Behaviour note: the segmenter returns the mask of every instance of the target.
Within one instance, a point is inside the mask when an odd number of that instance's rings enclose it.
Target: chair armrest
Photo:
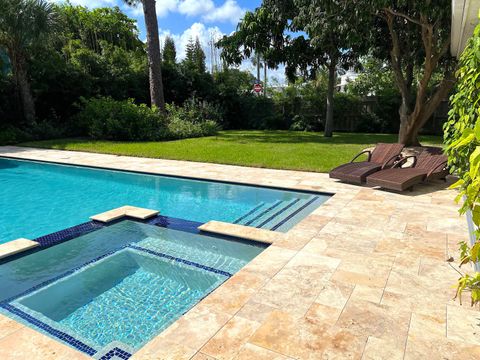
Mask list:
[[[429,179],[432,175],[434,173],[439,170],[443,170],[446,169],[448,162],[449,161],[445,161],[439,164],[433,169],[428,173],[426,179]]]
[[[371,157],[371,151],[369,150],[365,150],[361,152],[354,157],[351,161],[351,163],[352,163],[359,157],[364,154],[368,153],[368,160],[366,161],[370,161]]]
[[[414,159],[413,163],[409,166],[407,167],[409,168],[414,167],[416,164],[417,160],[417,156],[415,155],[409,155],[411,156],[403,157],[396,163],[391,167],[393,168],[397,168],[404,164],[405,164],[406,160],[410,159],[408,158],[412,158]]]
[[[388,167],[393,167],[395,164],[395,160],[402,157],[400,156],[402,155],[395,155],[390,158],[382,165],[381,170],[383,170]],[[388,165],[392,162],[393,162],[391,166]]]

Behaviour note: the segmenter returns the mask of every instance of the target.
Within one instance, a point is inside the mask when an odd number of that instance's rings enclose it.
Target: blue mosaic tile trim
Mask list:
[[[281,209],[264,221],[259,225],[258,224],[257,228],[261,228],[262,227],[290,208],[300,201],[299,197]]]
[[[107,253],[68,271],[33,287],[20,294],[5,300],[0,305],[4,309],[45,331],[55,337],[69,344],[79,350],[91,356],[95,355],[97,351],[89,346],[78,340],[68,334],[56,329],[26,313],[9,303],[14,300],[29,294],[65,277],[70,275],[86,266],[101,260],[122,250],[127,248],[131,248],[136,250],[145,252],[159,257],[164,258],[202,269],[211,272],[228,277],[234,276],[227,272],[190,261],[133,245],[129,244],[115,250]],[[116,356],[122,359],[128,359],[133,355],[116,347],[100,358],[103,359],[111,359]]]
[[[178,262],[195,267],[211,272],[222,275],[228,277],[234,276],[232,274],[222,270],[217,269],[191,261],[179,258],[169,255],[152,250],[140,247],[134,245],[130,245],[127,247],[137,250],[141,251],[163,258],[171,260]]]
[[[115,357],[126,360],[130,358],[133,355],[117,347],[116,347],[109,351],[101,357],[100,356],[100,360],[109,360]]]
[[[97,351],[91,347],[76,339],[70,335],[54,328],[36,319],[30,315],[10,304],[1,304],[0,306],[4,309],[28,322],[33,325],[39,328],[60,340],[67,343],[78,350],[91,356],[95,355]]]
[[[48,285],[65,277],[70,275],[84,267],[91,264],[96,262],[117,252],[126,248],[129,245],[127,245],[120,248],[107,253],[91,260],[83,264],[61,274],[43,282],[19,294],[7,299],[0,303],[0,306],[3,306],[5,304],[27,295]]]
[[[280,204],[284,201],[280,200],[273,205],[269,208],[265,210],[258,215],[257,216],[246,223],[244,224],[247,226],[248,226],[264,215],[266,214],[280,205]]]
[[[90,221],[66,229],[43,236],[39,237],[33,240],[39,243],[41,247],[49,247],[68,240],[84,235],[88,233],[105,227],[105,225],[99,222],[94,221]]]
[[[316,196],[303,205],[298,209],[292,213],[280,222],[271,228],[270,230],[274,231],[284,224],[289,220],[295,216],[303,210],[315,202],[320,197]]]
[[[151,225],[162,227],[170,229],[193,233],[195,234],[199,233],[198,227],[203,224],[203,223],[176,218],[159,215],[158,216],[148,220],[144,223]]]
[[[253,209],[233,222],[234,224],[238,224],[239,223],[246,218],[254,213],[265,204],[262,201],[260,204]]]

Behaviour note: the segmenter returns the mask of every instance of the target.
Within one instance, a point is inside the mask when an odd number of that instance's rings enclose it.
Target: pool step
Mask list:
[[[312,196],[307,198],[296,198],[286,201],[281,200],[274,203],[267,204],[263,203],[259,204],[247,213],[234,222],[236,224],[271,230],[275,230],[304,209],[315,202],[318,198],[318,196]]]

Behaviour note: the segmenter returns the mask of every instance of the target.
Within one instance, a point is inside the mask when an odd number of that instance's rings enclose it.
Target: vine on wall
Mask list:
[[[464,242],[460,243],[460,249],[461,265],[478,262],[480,258],[480,25],[478,25],[461,56],[457,75],[458,81],[455,94],[451,96],[450,100],[452,108],[449,113],[449,119],[444,128],[445,133],[444,139],[451,169],[456,172],[459,177],[459,181],[452,185],[452,188],[459,188],[459,193],[456,200],[463,202],[460,212],[463,214],[471,210],[475,227],[475,236],[477,240],[473,246]],[[480,271],[472,274],[462,274],[458,281],[456,294],[461,300],[462,292],[470,291],[472,306],[480,302]]]

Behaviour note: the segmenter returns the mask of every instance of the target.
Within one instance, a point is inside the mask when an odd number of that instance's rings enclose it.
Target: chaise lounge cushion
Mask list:
[[[382,166],[381,164],[363,161],[364,162],[355,162],[341,165],[333,170],[329,173],[330,178],[340,179],[340,180],[356,184],[361,184],[365,182],[367,177],[368,176],[380,170]]]
[[[329,173],[330,178],[339,179],[339,180],[355,184],[363,184],[368,176],[380,170],[385,165],[393,166],[393,160],[400,155],[404,145],[395,143],[392,144],[388,143],[379,143],[372,152],[366,151],[359,154],[349,163],[338,166]],[[354,160],[364,153],[370,153],[368,161],[354,162]]]
[[[420,183],[424,180],[427,175],[427,171],[423,169],[411,168],[404,168],[400,169],[396,168],[379,171],[367,177],[367,185],[372,186],[378,186],[384,188],[401,191],[405,190],[416,184]]]
[[[402,191],[411,188],[415,185],[429,180],[443,178],[448,174],[447,166],[447,160],[446,156],[437,152],[432,154],[428,149],[417,156],[410,156],[416,159],[412,167],[400,168],[402,167],[396,167],[380,171],[370,175],[367,178],[367,184],[370,186],[377,186],[392,190]]]

